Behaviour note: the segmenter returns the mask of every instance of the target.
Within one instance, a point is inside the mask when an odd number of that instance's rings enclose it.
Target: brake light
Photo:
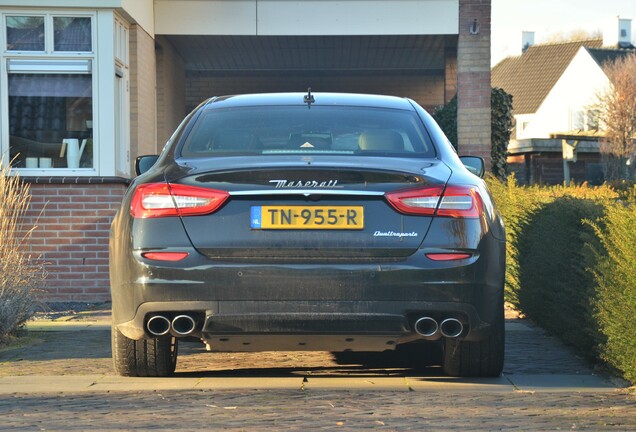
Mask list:
[[[435,185],[423,188],[398,191],[386,194],[386,198],[393,207],[401,213],[408,214],[431,216],[435,215],[439,216],[461,218],[479,218],[483,208],[483,203],[478,191],[475,187],[450,185],[445,188],[443,185]]]
[[[173,262],[182,260],[190,255],[186,252],[145,252],[141,254],[144,258],[152,260],[163,261],[168,261]]]
[[[228,192],[185,185],[161,183],[142,184],[135,189],[131,203],[131,215],[136,218],[151,218],[175,216],[189,216],[210,214],[217,210],[229,197]]]

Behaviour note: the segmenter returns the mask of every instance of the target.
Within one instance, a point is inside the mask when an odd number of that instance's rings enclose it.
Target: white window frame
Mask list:
[[[114,72],[115,78],[115,92],[121,92],[114,100],[120,102],[115,108],[115,134],[114,138],[115,150],[115,174],[119,176],[126,177],[130,177],[130,99],[129,76],[129,42],[130,30],[125,21],[115,14],[114,19],[114,33],[113,37],[114,45],[115,68]],[[117,80],[122,80],[119,84],[121,87],[118,86]]]
[[[46,67],[55,66],[56,60],[60,66],[65,60],[72,70],[73,63],[78,64],[81,59],[89,62],[92,79],[93,129],[93,155],[92,168],[14,168],[23,176],[85,176],[108,175],[113,171],[100,169],[100,155],[102,154],[98,116],[100,103],[98,86],[100,82],[98,60],[96,52],[97,41],[98,11],[66,10],[2,10],[0,33],[0,146],[3,164],[8,166],[10,153],[8,103],[8,86],[9,64],[10,60],[19,60],[25,64],[32,59],[32,64],[28,73],[60,73],[60,67],[51,69]],[[7,50],[6,27],[8,16],[45,16],[45,51],[25,51]],[[91,51],[53,51],[54,42],[53,17],[91,17]],[[101,171],[111,171],[105,173]]]
[[[591,108],[570,108],[570,130],[574,131],[575,130],[584,132],[595,131],[601,130],[601,122],[600,113],[597,109]],[[580,120],[582,128],[578,129],[579,128],[575,129],[575,127]],[[576,117],[581,117],[579,118],[575,118]]]
[[[593,108],[586,110],[586,119],[585,123],[586,131],[596,131],[600,130],[601,116],[601,112],[597,109]]]
[[[569,130],[574,131],[586,131],[586,116],[584,108],[570,108],[570,119]]]
[[[19,12],[14,13],[2,13],[2,35],[0,39],[2,43],[1,46],[1,50],[5,53],[14,53],[19,55],[23,53],[34,55],[44,55],[47,51],[47,43],[48,27],[46,15],[44,13],[26,12],[25,13]],[[10,50],[7,49],[7,42],[6,38],[7,32],[7,18],[11,16],[38,17],[44,18],[44,51],[38,51],[34,50],[32,51]]]
[[[30,11],[8,11],[2,13],[2,41],[1,48],[5,55],[28,56],[68,56],[72,55],[73,57],[82,56],[95,56],[96,24],[95,13],[90,13],[79,11]],[[6,38],[7,20],[8,16],[31,16],[44,18],[44,26],[45,38],[44,51],[36,51],[8,50]],[[91,51],[54,51],[54,31],[53,18],[66,17],[91,18]]]

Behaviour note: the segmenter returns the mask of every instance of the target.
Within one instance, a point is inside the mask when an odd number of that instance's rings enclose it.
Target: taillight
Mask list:
[[[217,210],[229,197],[228,192],[198,187],[176,184],[158,183],[139,185],[135,190],[132,198],[130,210],[133,217],[138,218],[152,218],[174,216],[189,216],[210,214]]]
[[[418,215],[454,217],[459,218],[478,218],[483,208],[483,204],[480,195],[476,188],[469,186],[463,186],[449,185],[445,189],[443,185],[435,185],[428,187],[391,192],[386,194],[386,198],[393,207],[401,213]]]

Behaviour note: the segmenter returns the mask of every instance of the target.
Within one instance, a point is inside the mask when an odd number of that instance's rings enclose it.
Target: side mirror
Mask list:
[[[136,158],[135,169],[137,175],[141,175],[151,169],[154,164],[155,164],[159,157],[158,155],[143,155],[145,156],[140,156]]]
[[[460,159],[464,166],[472,173],[476,175],[481,178],[483,178],[485,174],[485,164],[484,160],[480,157],[474,156],[460,156]]]

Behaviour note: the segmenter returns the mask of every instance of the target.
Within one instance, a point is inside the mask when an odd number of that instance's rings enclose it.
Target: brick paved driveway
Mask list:
[[[306,353],[208,354],[191,345],[183,344],[175,381],[123,380],[113,375],[110,363],[109,333],[106,327],[68,328],[63,331],[41,331],[30,333],[36,339],[27,347],[0,352],[0,430],[173,430],[178,429],[237,430],[365,429],[398,430],[636,430],[636,398],[627,391],[612,388],[612,383],[600,378],[583,362],[538,329],[521,320],[508,320],[507,325],[507,359],[503,378],[491,380],[456,380],[443,378],[436,367],[417,372],[406,365],[391,369],[380,359],[370,364],[338,364],[330,353]],[[64,390],[86,381],[81,392]],[[171,389],[171,383],[190,383],[187,388]],[[41,391],[43,383],[51,387]]]

